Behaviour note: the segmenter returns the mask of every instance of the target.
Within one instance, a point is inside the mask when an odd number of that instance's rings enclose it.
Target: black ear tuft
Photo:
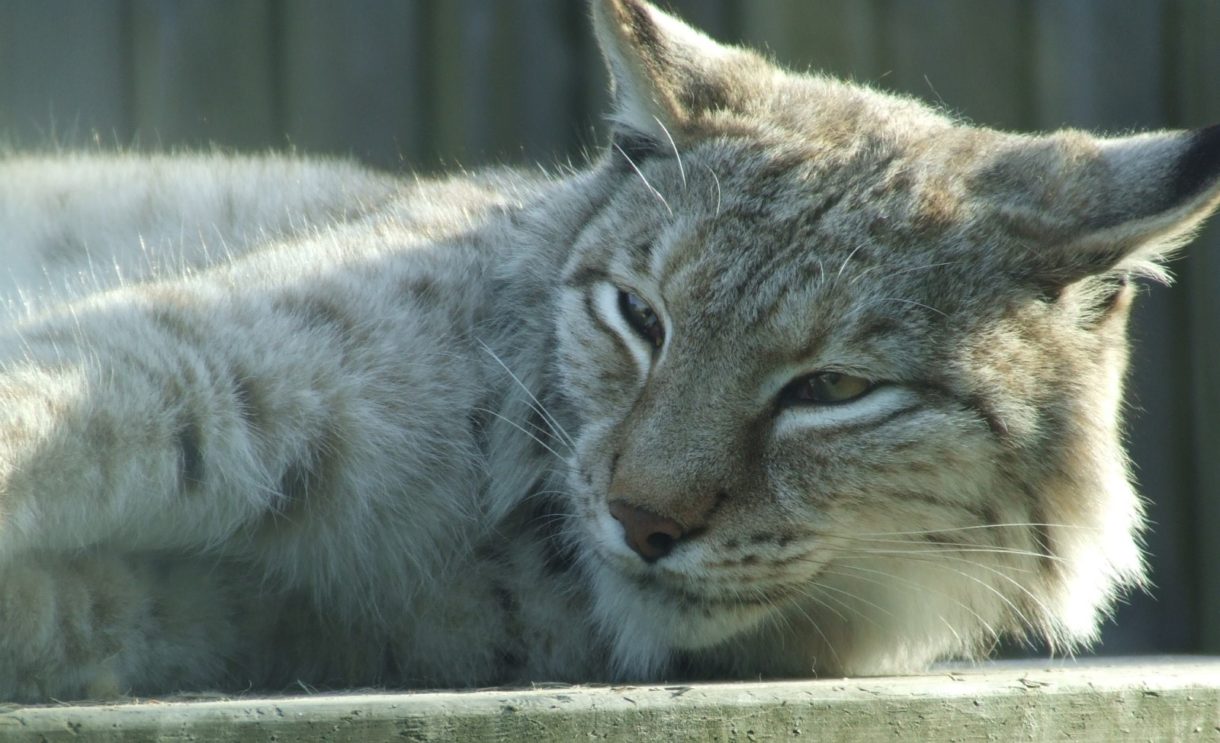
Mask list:
[[[1175,172],[1173,182],[1177,200],[1187,199],[1195,195],[1220,178],[1220,123],[1190,133],[1191,142],[1187,150],[1180,159]]]

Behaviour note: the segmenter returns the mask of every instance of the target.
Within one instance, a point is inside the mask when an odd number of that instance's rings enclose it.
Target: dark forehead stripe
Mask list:
[[[590,266],[580,266],[567,278],[565,283],[569,287],[576,289],[586,289],[594,284],[608,280],[608,275],[602,268]]]
[[[869,195],[894,167],[899,157],[891,146],[862,145],[836,166],[812,172],[809,153],[778,158],[752,174],[754,183],[744,185],[749,196],[725,211],[722,218],[738,221],[737,232],[750,242],[746,245],[735,244],[724,269],[719,272],[711,302],[718,305],[736,305],[748,297],[754,306],[754,320],[765,319],[776,311],[775,305],[791,290],[805,287],[848,261],[849,255],[853,264],[862,263],[868,254],[869,245],[847,244],[834,226],[825,224],[827,218],[841,209],[868,206]],[[789,211],[788,201],[802,195],[809,207],[798,212]]]

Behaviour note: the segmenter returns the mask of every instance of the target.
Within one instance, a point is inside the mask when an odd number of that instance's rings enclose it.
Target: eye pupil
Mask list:
[[[633,329],[657,348],[662,346],[664,339],[664,329],[659,318],[651,307],[637,295],[628,291],[619,291],[619,307],[624,317]]]
[[[867,379],[837,372],[819,372],[798,379],[789,384],[780,394],[780,405],[830,405],[851,402],[871,392],[875,385]]]

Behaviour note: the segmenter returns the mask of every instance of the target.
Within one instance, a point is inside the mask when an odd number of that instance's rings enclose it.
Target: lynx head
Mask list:
[[[910,669],[937,658],[985,653],[1001,635],[1033,633],[1062,648],[1090,640],[1116,593],[1143,580],[1139,541],[1142,517],[1121,444],[1119,412],[1127,349],[1125,327],[1135,276],[1162,277],[1159,263],[1220,201],[1220,128],[1107,139],[1072,131],[1025,137],[960,124],[917,102],[828,79],[785,72],[749,51],[722,46],[640,0],[597,0],[592,15],[615,86],[614,136],[597,173],[598,209],[577,240],[559,289],[558,362],[563,391],[580,420],[570,478],[585,565],[594,577],[599,620],[615,639],[615,658],[624,677],[672,672],[678,660],[737,673],[875,673]]]

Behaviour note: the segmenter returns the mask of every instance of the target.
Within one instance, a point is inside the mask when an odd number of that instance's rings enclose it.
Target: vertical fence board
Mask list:
[[[479,123],[489,121],[491,114],[487,102],[489,87],[497,83],[500,78],[491,76],[487,57],[495,22],[495,6],[488,0],[454,0],[432,5],[429,31],[431,40],[430,49],[428,90],[432,101],[429,139],[436,152],[441,153],[443,166],[451,167],[485,157],[489,149],[489,138],[483,130],[492,128]]]
[[[795,69],[809,69],[870,83],[878,82],[885,72],[880,53],[880,37],[881,13],[876,0],[824,0],[814,3],[803,0],[776,0],[767,4],[765,12],[752,4],[742,17],[744,40],[751,45],[769,50],[781,62]]]
[[[1122,130],[1159,125],[1164,121],[1164,30],[1168,0],[1125,0],[1119,13],[1111,0],[1036,0],[1032,43],[1036,93],[1033,100],[1037,124],[1044,127],[1077,126]]]
[[[132,4],[133,58],[132,73],[138,131],[143,142],[155,145],[188,144],[195,146],[217,143],[240,148],[263,148],[269,143],[283,146],[276,114],[278,91],[274,77],[274,53],[270,3],[266,0],[138,0]]]
[[[549,163],[557,159],[576,155],[581,142],[580,129],[587,127],[591,116],[581,105],[583,101],[577,87],[585,81],[578,71],[582,51],[576,22],[584,19],[584,13],[571,14],[571,0],[515,0],[513,11],[505,26],[510,33],[510,58],[504,61],[512,76],[512,107],[515,113],[515,140],[501,145],[512,160]]]
[[[294,0],[282,6],[282,92],[284,128],[291,143],[304,151],[349,154],[383,167],[411,166],[424,160],[428,140],[421,66],[438,62],[423,59],[426,31],[421,4],[386,0],[362,0],[340,3],[329,0]]]
[[[1195,585],[1198,602],[1196,612],[1201,630],[1200,651],[1220,653],[1220,541],[1215,536],[1220,527],[1220,221],[1216,218],[1176,268],[1189,301],[1188,320],[1193,415],[1195,494],[1192,522],[1195,546],[1192,562],[1198,569]],[[1194,127],[1220,123],[1220,12],[1220,4],[1212,0],[1186,0],[1174,32],[1178,79],[1176,103],[1185,126]]]
[[[1153,557],[1152,578],[1156,588],[1155,598],[1136,593],[1119,611],[1117,624],[1107,628],[1107,651],[1187,650],[1196,643],[1198,628],[1191,610],[1193,586],[1179,578],[1192,570],[1188,531],[1191,492],[1189,423],[1191,412],[1185,394],[1164,380],[1187,379],[1182,295],[1156,287],[1142,293],[1131,321],[1135,346],[1128,392],[1130,443],[1140,490],[1149,500],[1149,515],[1154,525],[1146,540]],[[1070,125],[1116,131],[1163,126],[1167,120],[1165,82],[1167,61],[1163,46],[1166,4],[1160,0],[1132,0],[1118,14],[1110,0],[1079,0],[1070,3],[1042,0],[1037,5],[1034,40],[1037,87],[1036,114],[1043,127]]]
[[[1032,92],[1029,78],[1027,4],[1022,0],[924,0],[920,2],[891,2],[885,15],[885,59],[892,72],[886,79],[886,85],[933,101],[980,124],[1012,129],[1027,128],[1032,124],[1029,114]]]
[[[124,49],[124,15],[121,0],[46,0],[42,2],[7,2],[0,6],[0,141],[9,140],[29,147],[78,146],[94,141],[106,145],[126,145],[130,136],[127,106]]]

